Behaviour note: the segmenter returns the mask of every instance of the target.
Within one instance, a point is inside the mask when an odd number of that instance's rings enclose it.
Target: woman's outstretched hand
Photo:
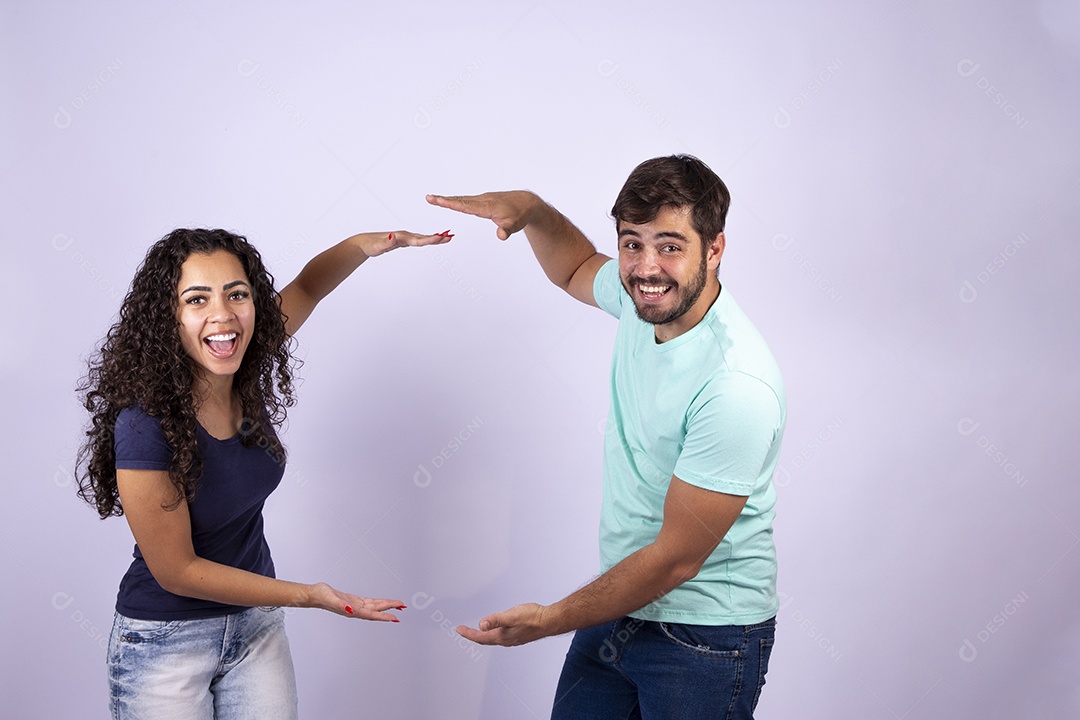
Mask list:
[[[405,231],[396,231],[385,233],[366,233],[355,236],[364,254],[370,257],[375,257],[398,247],[436,245],[448,242],[454,236],[447,230],[441,233],[429,235],[421,235]]]
[[[398,610],[403,610],[407,607],[399,600],[363,597],[337,590],[326,583],[317,583],[311,586],[312,602],[312,607],[318,607],[343,616],[375,621],[392,622],[399,622],[399,618],[386,611],[391,609]]]

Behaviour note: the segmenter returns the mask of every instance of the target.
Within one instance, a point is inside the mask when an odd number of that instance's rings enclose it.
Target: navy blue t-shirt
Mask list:
[[[217,440],[198,425],[197,443],[204,467],[195,498],[188,503],[195,554],[202,558],[270,577],[275,577],[270,551],[264,536],[262,513],[264,501],[279,484],[284,472],[284,465],[271,448],[244,447],[239,434],[226,440]],[[163,589],[154,578],[136,544],[132,563],[120,584],[116,608],[119,613],[131,618],[147,620],[168,620],[215,617],[240,611],[246,608],[176,595]],[[116,469],[149,470],[170,470],[172,453],[158,420],[137,407],[130,407],[120,412],[115,428]]]

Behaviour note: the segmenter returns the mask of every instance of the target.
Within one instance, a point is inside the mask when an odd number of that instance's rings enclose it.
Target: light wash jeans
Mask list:
[[[165,718],[172,720],[293,720],[297,717],[296,679],[284,625],[284,612],[279,608],[253,608],[217,618],[167,621],[145,621],[115,615],[108,651],[108,664],[112,717],[117,720],[145,720]]]

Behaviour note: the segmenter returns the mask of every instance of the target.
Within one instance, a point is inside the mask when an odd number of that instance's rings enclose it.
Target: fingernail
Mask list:
[[[407,609],[407,606],[403,605],[401,605],[396,608],[396,609],[401,610]]]
[[[392,623],[393,622],[397,623],[401,621],[396,617],[392,619]]]
[[[353,610],[350,605],[346,605],[345,608],[346,612],[349,614],[353,614]]]
[[[393,239],[393,234],[392,232],[388,234],[388,239],[392,241]]]

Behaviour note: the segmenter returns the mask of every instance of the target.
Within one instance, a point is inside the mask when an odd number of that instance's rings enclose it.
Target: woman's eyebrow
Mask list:
[[[212,292],[212,288],[208,286],[199,286],[191,286],[180,292],[181,295],[193,291]],[[245,280],[236,280],[222,286],[224,291],[240,285],[244,285],[250,288],[250,286]]]

